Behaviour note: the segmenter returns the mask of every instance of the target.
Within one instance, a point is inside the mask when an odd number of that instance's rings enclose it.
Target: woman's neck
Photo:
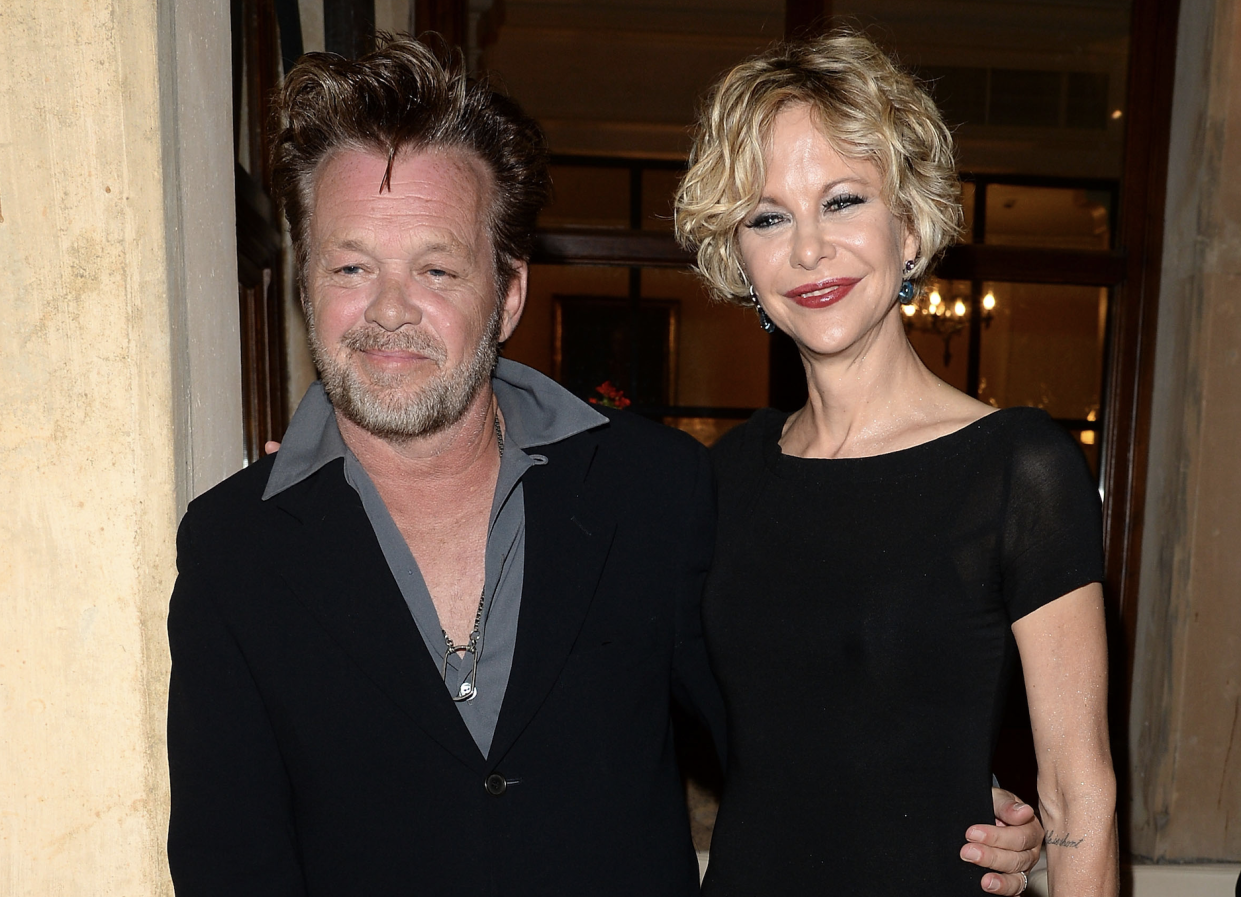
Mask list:
[[[808,386],[808,403],[788,418],[780,443],[785,454],[817,458],[860,457],[881,454],[924,442],[978,419],[990,410],[937,378],[923,364],[908,341],[900,320],[886,321],[873,334],[846,353],[830,356],[802,355]]]

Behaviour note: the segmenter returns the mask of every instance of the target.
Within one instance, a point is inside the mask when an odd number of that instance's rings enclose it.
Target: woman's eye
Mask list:
[[[862,204],[865,200],[859,196],[852,194],[842,194],[826,201],[824,207],[826,211],[841,211],[847,208],[857,205]]]
[[[771,212],[764,212],[754,216],[745,226],[751,229],[764,229],[769,228],[779,223],[783,219],[779,214]]]

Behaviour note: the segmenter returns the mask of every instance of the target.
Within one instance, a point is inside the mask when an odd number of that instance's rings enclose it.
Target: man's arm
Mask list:
[[[193,557],[187,525],[183,524],[178,537],[178,579],[172,596],[168,625],[172,662],[168,715],[168,749],[171,786],[171,812],[168,846],[169,864],[178,897],[227,894],[272,897],[303,897],[305,889],[293,828],[289,782],[263,704],[241,651],[211,599],[211,590]]]
[[[1028,873],[1039,860],[1044,831],[1031,806],[1023,802],[1014,794],[1000,788],[992,788],[995,825],[982,824],[971,826],[966,833],[967,844],[961,849],[961,858],[990,871],[982,877],[980,884],[985,893],[1015,895],[1024,890],[1026,881],[1020,873]]]
[[[678,701],[710,729],[722,769],[725,763],[726,741],[723,699],[710,668],[703,633],[701,617],[701,598],[714,551],[716,510],[714,480],[708,455],[704,452],[699,454],[693,485],[681,506],[687,514],[685,522],[677,531],[685,554],[682,592],[677,597],[677,629],[673,673],[673,691]]]

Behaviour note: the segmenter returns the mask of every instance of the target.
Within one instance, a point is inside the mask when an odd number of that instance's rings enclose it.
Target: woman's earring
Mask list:
[[[903,305],[908,305],[913,304],[916,294],[916,288],[910,279],[904,279],[898,292],[898,297]],[[915,266],[914,260],[907,260],[904,267],[904,274],[907,278]]]
[[[760,303],[755,290],[752,284],[749,284],[749,291],[750,297],[757,311],[761,328],[768,334],[772,334],[776,331],[776,327],[767,314]]]

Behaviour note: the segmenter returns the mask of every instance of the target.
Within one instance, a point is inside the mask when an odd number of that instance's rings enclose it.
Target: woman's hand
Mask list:
[[[966,832],[967,844],[961,849],[960,858],[990,871],[980,879],[983,891],[993,894],[1014,895],[1021,893],[1025,886],[1021,872],[1029,873],[1039,859],[1044,831],[1031,806],[1022,802],[1015,794],[999,788],[992,788],[996,825],[973,825]]]
[[[1050,893],[1087,897],[1113,897],[1119,892],[1115,777],[1111,762],[1107,722],[1107,661],[1102,587],[1096,583],[1074,591],[1017,620],[1012,626],[1023,668],[1038,766],[1039,813],[1047,831],[1048,880]]]

